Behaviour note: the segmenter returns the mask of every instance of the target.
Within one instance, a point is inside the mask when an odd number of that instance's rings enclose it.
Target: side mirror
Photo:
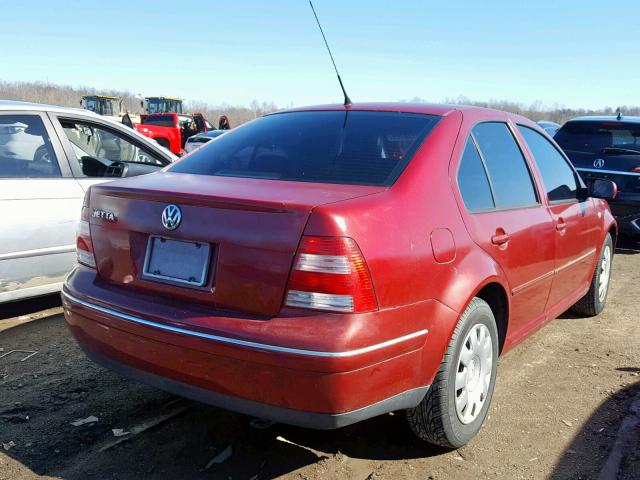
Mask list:
[[[608,200],[612,200],[616,198],[618,191],[617,186],[615,182],[609,180],[599,179],[595,179],[588,187],[589,192],[589,196],[602,199]]]

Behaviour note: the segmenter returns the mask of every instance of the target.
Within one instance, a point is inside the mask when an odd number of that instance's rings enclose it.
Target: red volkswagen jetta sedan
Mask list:
[[[486,109],[436,105],[380,104],[306,108],[268,115],[230,132],[156,174],[93,186],[85,199],[77,240],[78,265],[65,281],[63,300],[68,327],[91,359],[125,375],[180,395],[233,410],[286,423],[317,428],[335,428],[403,408],[412,428],[420,438],[449,447],[463,446],[479,431],[491,403],[498,356],[570,307],[586,315],[597,315],[605,306],[617,227],[604,198],[615,197],[615,184],[598,180],[588,191],[561,150],[535,123],[518,116]]]

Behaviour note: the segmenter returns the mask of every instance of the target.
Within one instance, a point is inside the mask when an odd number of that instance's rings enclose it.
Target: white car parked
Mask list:
[[[0,230],[0,303],[54,292],[60,289],[64,278],[74,265],[76,229],[84,194],[90,185],[110,179],[154,172],[171,163],[176,157],[167,150],[128,127],[86,110],[0,100],[0,216],[2,223]]]

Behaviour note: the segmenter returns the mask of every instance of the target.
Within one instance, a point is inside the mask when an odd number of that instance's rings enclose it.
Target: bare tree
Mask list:
[[[9,82],[0,80],[0,99],[27,101],[72,107],[79,107],[81,96],[91,94],[103,94],[121,97],[123,101],[123,109],[130,112],[141,112],[140,99],[132,92],[113,90],[98,90],[92,87],[56,85],[45,82]],[[522,115],[535,121],[542,120],[549,120],[562,123],[573,117],[585,115],[615,115],[616,108],[608,106],[598,109],[572,109],[556,104],[549,107],[539,100],[528,106],[521,103],[504,100],[474,101],[460,95],[460,97],[444,99],[444,103],[472,105],[508,111]],[[247,106],[243,106],[224,104],[214,105],[202,101],[190,100],[185,103],[186,111],[203,113],[210,122],[217,125],[220,115],[226,115],[233,127],[279,109],[273,102],[259,101],[255,99]],[[640,106],[620,106],[622,113],[628,115],[640,115]],[[421,97],[413,97],[410,102],[426,102]]]
[[[134,113],[141,111],[140,100],[137,95],[127,91],[111,90],[98,90],[91,87],[58,85],[42,82],[9,82],[0,80],[0,98],[8,100],[25,101],[70,107],[80,107],[80,101],[83,95],[93,95],[100,94],[120,97],[123,101],[122,106],[123,110]],[[236,126],[268,113],[278,110],[277,106],[271,102],[259,102],[254,99],[249,107],[224,104],[214,105],[200,101],[185,101],[185,111],[203,113],[208,120],[217,126],[220,115],[226,115],[232,126]]]

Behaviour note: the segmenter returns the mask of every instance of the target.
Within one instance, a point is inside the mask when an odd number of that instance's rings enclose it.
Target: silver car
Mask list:
[[[206,132],[197,134],[190,137],[187,140],[184,148],[185,154],[195,150],[200,147],[217,137],[228,131],[229,130],[211,130]]]
[[[54,292],[60,289],[64,278],[74,265],[76,230],[84,193],[90,185],[111,179],[154,172],[171,163],[176,157],[167,150],[128,127],[86,110],[0,100],[0,216],[2,223],[0,230],[0,303]]]

